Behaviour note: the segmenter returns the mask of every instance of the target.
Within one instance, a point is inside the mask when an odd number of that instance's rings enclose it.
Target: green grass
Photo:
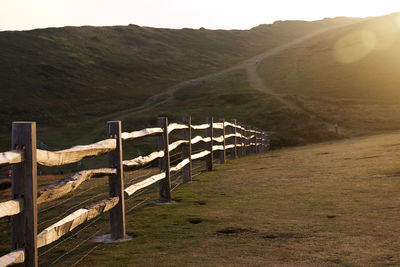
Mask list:
[[[93,249],[78,266],[127,266],[220,266],[225,265],[248,266],[291,266],[295,265],[318,266],[335,266],[339,265],[366,266],[398,265],[400,261],[398,251],[400,244],[398,240],[399,216],[398,182],[400,170],[396,161],[400,154],[398,142],[399,133],[395,133],[279,150],[264,154],[253,155],[218,166],[216,170],[196,177],[197,183],[182,185],[172,192],[176,204],[166,205],[154,205],[149,200],[157,198],[157,191],[146,201],[147,205],[127,213],[127,231],[134,239],[123,243],[97,244],[86,242],[56,263],[61,266],[69,266]],[[100,220],[41,259],[42,263],[50,263],[58,257],[98,231],[102,234],[110,231],[106,215]],[[143,199],[143,195],[128,202],[129,208]]]
[[[0,32],[0,81],[0,91],[3,97],[0,98],[0,147],[2,151],[9,148],[10,125],[13,120],[32,120],[38,122],[38,134],[42,141],[54,147],[66,146],[97,139],[104,134],[100,124],[105,124],[108,119],[121,119],[121,113],[115,114],[138,106],[151,96],[163,92],[175,84],[227,68],[257,54],[313,31],[329,26],[344,23],[342,19],[328,19],[315,22],[289,21],[278,22],[271,25],[262,25],[246,31],[199,30],[189,29],[176,30],[141,27],[133,25],[117,27],[75,27],[53,28],[19,32]],[[142,128],[156,118],[143,114],[139,116],[133,115],[131,119],[135,121],[135,129]],[[225,118],[230,114],[226,111],[222,114]],[[84,133],[91,133],[87,137]]]

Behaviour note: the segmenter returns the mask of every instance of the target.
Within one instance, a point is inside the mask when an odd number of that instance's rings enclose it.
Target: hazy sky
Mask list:
[[[248,29],[264,23],[271,23],[277,20],[291,20],[295,19],[310,20],[321,19],[325,17],[346,16],[360,17],[382,15],[400,11],[400,0],[358,1],[344,0],[202,0],[0,0],[0,30],[21,30],[37,28],[69,26],[94,25],[98,26],[109,25],[119,25],[136,24],[142,26],[146,26],[170,28],[181,28],[185,27],[194,28],[204,27],[210,29]]]

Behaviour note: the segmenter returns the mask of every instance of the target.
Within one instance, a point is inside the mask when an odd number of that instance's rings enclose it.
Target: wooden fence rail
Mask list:
[[[110,213],[110,227],[111,239],[120,240],[126,238],[125,221],[125,198],[131,197],[136,192],[158,182],[160,194],[159,202],[171,202],[171,173],[182,172],[182,182],[187,183],[192,181],[192,162],[204,158],[206,171],[212,171],[214,162],[214,151],[218,156],[220,164],[224,164],[229,153],[231,159],[242,157],[251,152],[257,153],[269,151],[269,138],[267,133],[258,129],[242,125],[235,120],[228,121],[222,120],[215,123],[213,117],[208,117],[205,124],[193,125],[191,117],[187,116],[182,119],[182,123],[169,123],[167,118],[158,118],[157,127],[130,132],[122,132],[121,121],[112,121],[107,123],[107,139],[88,145],[81,145],[58,151],[51,151],[36,149],[36,122],[12,122],[12,142],[11,151],[0,153],[0,167],[11,165],[12,169],[12,193],[11,200],[0,203],[0,217],[11,216],[12,251],[0,258],[0,266],[9,266],[20,263],[26,266],[38,266],[38,248],[51,244],[78,226],[106,212]],[[39,204],[51,201],[72,193],[83,183],[100,176],[108,176],[109,186],[109,198],[77,210],[37,234],[37,208]],[[108,152],[108,167],[103,168],[79,171],[37,191],[37,164],[48,166],[59,166],[80,161],[84,158],[97,156]],[[158,150],[146,155],[141,155],[129,160],[123,160],[122,154],[123,142],[154,135],[158,135]],[[159,173],[146,178],[139,182],[124,187],[124,169],[140,168],[154,162],[159,161]],[[171,167],[170,153],[181,147],[181,160]],[[176,130],[182,130],[182,139],[170,143],[169,134]],[[204,149],[193,152],[192,147],[200,142],[204,142]],[[193,131],[205,130],[205,136],[199,135],[193,137]]]

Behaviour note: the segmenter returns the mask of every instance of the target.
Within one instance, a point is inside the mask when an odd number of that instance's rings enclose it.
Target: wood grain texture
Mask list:
[[[11,217],[11,237],[12,241],[11,248],[13,250],[24,247],[25,251],[25,266],[34,267],[38,266],[37,237],[37,165],[36,158],[37,154],[36,139],[36,122],[12,122],[12,145],[11,149],[21,149],[25,151],[25,161],[12,165],[12,199],[24,199],[24,210],[21,212]]]
[[[13,151],[4,152],[0,153],[0,167],[8,165],[22,162],[24,159],[24,151],[22,150],[11,150]]]
[[[209,151],[204,151],[194,154],[191,155],[192,160],[198,159],[206,156],[211,154],[211,152]]]
[[[110,174],[108,178],[109,186],[109,197],[113,198],[117,197],[119,200],[117,204],[110,211],[110,230],[111,238],[115,240],[124,239],[126,235],[125,221],[125,211],[124,188],[123,152],[122,147],[122,139],[121,137],[122,125],[121,121],[108,121],[107,124],[107,132],[108,136],[113,136],[116,141],[116,149],[108,153],[108,158],[109,168],[116,168],[116,174]]]
[[[13,199],[15,200],[11,200],[3,202],[0,203],[0,218],[7,216],[10,216],[18,214],[24,209],[24,203],[23,199]]]
[[[182,118],[182,123],[189,127],[188,128],[183,130],[182,137],[186,142],[186,143],[182,148],[182,158],[185,158],[184,159],[180,164],[182,163],[182,165],[178,164],[175,168],[182,166],[182,170],[183,182],[187,183],[192,181],[192,161],[191,157],[192,151],[192,142],[191,144],[192,137],[191,118],[192,117],[188,116]],[[187,161],[184,165],[183,163],[187,158]],[[172,167],[171,170],[173,169]]]
[[[213,151],[222,151],[226,148],[222,145],[214,145],[212,148]]]
[[[206,122],[209,126],[206,130],[206,138],[210,138],[210,142],[205,143],[205,150],[209,152],[210,153],[203,155],[206,156],[205,161],[205,167],[206,171],[212,171],[213,169],[213,155],[212,150],[213,152],[212,146],[213,148],[213,142],[214,128],[213,117],[208,117],[206,118]],[[192,159],[196,159],[195,155],[192,155]],[[201,152],[197,154],[200,154],[200,156],[202,152]]]
[[[81,171],[62,179],[55,183],[44,188],[39,191],[37,200],[37,204],[39,204],[57,199],[77,189],[83,182],[88,180],[94,177],[99,177],[108,175],[112,174],[116,174],[116,169],[110,168],[101,168],[99,169],[85,170]]]
[[[235,148],[235,145],[233,144],[229,144],[231,145],[226,145],[225,148],[226,150],[229,149]]]
[[[158,137],[158,142],[159,150],[164,151],[164,157],[159,159],[159,163],[160,173],[164,172],[166,176],[165,179],[160,180],[159,183],[160,202],[171,202],[171,187],[170,168],[169,145],[168,122],[168,118],[164,117],[160,117],[157,121],[157,125],[164,130],[162,135]]]
[[[146,156],[140,156],[136,158],[129,160],[125,160],[123,161],[123,165],[127,167],[136,167],[143,166],[149,163],[150,163],[156,159],[164,157],[164,151],[155,151],[157,152],[152,152],[152,153]]]
[[[119,201],[119,197],[115,197],[100,201],[86,208],[82,208],[76,211],[54,224],[48,227],[41,232],[37,237],[37,242],[38,248],[42,247],[51,243],[57,240],[78,226],[98,216],[102,213],[106,212],[111,209],[117,205]]]
[[[224,136],[220,135],[222,136],[217,137],[213,137],[213,141],[216,142],[220,143],[224,142],[225,138],[224,140]]]
[[[123,132],[121,135],[122,140],[131,140],[147,136],[159,134],[163,133],[163,130],[164,129],[156,127],[158,128],[148,128],[136,131],[130,132]]]
[[[225,164],[226,162],[226,150],[225,145],[226,147],[225,130],[225,121],[226,120],[222,119],[220,120],[220,124],[222,124],[222,129],[219,130],[221,134],[222,138],[222,145],[223,149],[221,150],[219,150],[219,160],[220,164]]]
[[[169,147],[169,152],[170,152],[174,150],[178,147],[183,144],[189,144],[189,141],[187,140],[177,140],[179,141],[175,141],[175,142],[170,144]]]
[[[184,129],[188,129],[188,126],[184,124],[172,123],[168,125],[168,133],[170,133],[175,130]]]
[[[213,123],[213,128],[216,129],[224,129],[224,123],[222,122],[216,122],[218,123]]]
[[[201,141],[204,142],[210,142],[211,140],[211,138],[210,137],[206,137],[204,138],[201,136],[197,136],[191,139],[191,144],[195,144]]]
[[[193,130],[197,130],[206,129],[210,127],[210,125],[206,123],[207,124],[195,125],[191,125],[191,127]]]
[[[83,145],[75,146],[71,148],[63,150],[53,152],[53,151],[40,150],[39,148],[37,151],[37,162],[42,165],[49,166],[59,166],[80,161],[84,158],[97,156],[101,154],[106,153],[110,151],[115,150],[116,146],[116,139],[107,139],[88,145]]]
[[[24,263],[25,259],[25,249],[18,249],[13,251],[12,251],[9,253],[0,257],[0,265],[1,267],[6,266],[10,266],[15,265],[20,263]]]
[[[236,159],[238,153],[236,152],[238,151],[237,146],[238,138],[237,140],[238,130],[236,127],[233,127],[232,131],[233,131],[231,135],[232,135],[232,140],[233,148],[230,153],[231,157],[232,160]],[[232,119],[231,122],[232,125],[236,126],[236,119]]]
[[[190,163],[190,162],[189,158],[187,158],[183,160],[178,164],[174,167],[171,167],[170,170],[171,172],[175,172],[180,170],[185,166]]]
[[[124,191],[127,196],[130,196],[137,191],[148,186],[149,186],[158,181],[165,178],[166,177],[165,173],[161,173],[154,175],[140,182],[134,184],[126,188],[125,189]]]

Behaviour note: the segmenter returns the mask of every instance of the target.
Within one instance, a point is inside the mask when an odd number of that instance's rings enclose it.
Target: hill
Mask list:
[[[291,47],[278,55],[274,55],[267,60],[262,62],[258,68],[258,74],[270,89],[286,98],[307,111],[339,125],[347,130],[347,134],[362,134],[399,129],[400,113],[400,14],[396,13],[387,16],[374,18],[323,33],[304,42],[300,45]]]
[[[0,146],[8,149],[10,122],[14,120],[33,120],[38,122],[39,137],[45,140],[55,147],[89,141],[81,132],[90,130],[94,133],[93,139],[104,134],[103,125],[106,119],[119,119],[123,115],[138,128],[163,112],[152,112],[133,117],[128,111],[140,107],[144,103],[155,103],[164,97],[163,93],[180,82],[195,79],[200,76],[220,71],[251,57],[309,33],[323,29],[356,21],[355,19],[336,18],[313,22],[293,21],[282,21],[269,25],[262,25],[246,31],[201,30],[185,29],[180,30],[139,27],[134,25],[109,27],[75,27],[53,28],[19,32],[0,32],[0,91],[2,95],[0,99]],[[221,111],[221,116],[229,116],[228,112]],[[229,95],[229,88],[223,86],[224,91]],[[187,109],[185,113],[192,113],[192,109]],[[208,114],[201,112],[202,119]]]

